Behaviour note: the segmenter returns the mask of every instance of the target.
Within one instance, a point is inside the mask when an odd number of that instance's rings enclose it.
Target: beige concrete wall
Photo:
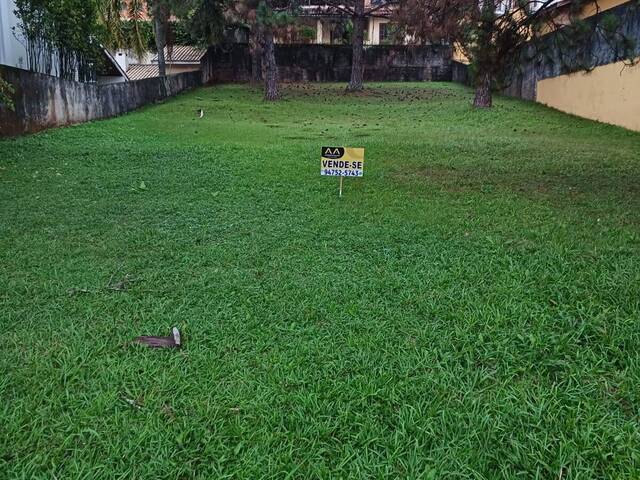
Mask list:
[[[453,46],[453,51],[452,58],[456,61],[467,65],[471,63],[470,62],[469,60],[463,52],[461,46],[457,43],[456,42]]]
[[[384,23],[389,23],[388,19],[372,17],[367,18],[366,35],[363,42],[368,45],[379,45],[379,37],[380,25]],[[330,25],[319,19],[316,25],[316,38],[314,43],[319,44],[331,44]]]
[[[370,17],[368,20],[367,36],[365,39],[365,44],[376,45],[380,44],[379,37],[380,25],[384,23],[388,23],[390,21],[387,19],[372,17]]]
[[[615,7],[624,3],[628,2],[630,0],[598,0],[597,7],[595,3],[590,6],[586,12],[584,12],[584,16],[588,17],[593,15],[598,11],[604,11]]]
[[[194,71],[200,70],[200,65],[193,64],[187,65],[175,64],[171,64],[167,63],[166,68],[167,74],[176,74]]]
[[[537,101],[562,111],[587,118],[617,125],[633,130],[640,131],[640,64],[632,67],[625,67],[623,61],[598,67],[588,73],[577,73],[545,79],[537,82]]]
[[[325,23],[321,19],[318,19],[316,25],[316,37],[315,44],[331,44],[330,25],[325,25]]]

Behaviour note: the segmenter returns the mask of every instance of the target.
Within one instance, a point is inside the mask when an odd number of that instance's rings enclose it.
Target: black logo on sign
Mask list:
[[[322,157],[332,159],[337,159],[341,158],[344,154],[344,148],[342,147],[322,147]]]

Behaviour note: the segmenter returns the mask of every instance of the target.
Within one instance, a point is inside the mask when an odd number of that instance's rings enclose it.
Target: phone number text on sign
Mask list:
[[[322,147],[321,162],[321,175],[328,176],[362,177],[364,168],[364,148],[338,147]]]
[[[325,168],[321,170],[321,175],[330,176],[338,176],[359,177],[363,176],[363,170],[339,169],[335,169]]]

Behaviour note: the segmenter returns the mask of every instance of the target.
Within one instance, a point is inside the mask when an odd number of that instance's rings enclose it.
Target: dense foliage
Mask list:
[[[223,17],[223,12],[224,0],[194,0],[194,4],[185,17],[184,21],[175,23],[175,42],[178,44],[191,44],[205,47],[217,43],[222,36],[224,24]]]
[[[14,109],[14,104],[12,96],[14,92],[14,89],[12,85],[0,76],[0,107],[4,107],[12,110]]]
[[[55,73],[64,78],[85,81],[92,80],[101,58],[100,42],[104,35],[104,26],[100,24],[98,0],[15,0],[16,12],[19,19],[16,35],[26,45],[27,55],[27,64],[31,70],[46,73]]]
[[[27,50],[27,66],[32,71],[56,74],[64,78],[85,81],[94,80],[96,71],[102,60],[102,47],[132,49],[140,56],[146,51],[156,51],[159,45],[181,44],[207,46],[214,43],[220,38],[222,30],[222,0],[135,0],[127,2],[120,0],[16,0],[16,15],[20,19],[15,34],[24,44]],[[150,13],[152,21],[147,18]]]
[[[205,43],[205,39],[199,36],[187,20],[180,19],[169,23],[168,36],[168,42],[174,45],[184,45],[199,46]],[[151,21],[145,21],[135,22],[131,20],[124,20],[120,28],[125,39],[132,39],[139,32],[142,38],[141,42],[144,47],[145,51],[155,51],[156,48],[153,25]],[[131,43],[125,43],[123,46],[131,45]],[[219,35],[216,31],[215,35]]]
[[[608,15],[593,15],[586,19],[585,12],[598,13],[600,9],[597,0],[576,0],[558,5],[554,0],[425,0],[403,0],[397,15],[410,34],[417,40],[439,41],[448,40],[465,55],[470,62],[477,89],[474,105],[484,107],[491,106],[491,89],[510,81],[509,73],[514,71],[523,61],[555,51],[568,52],[555,57],[555,61],[566,63],[566,70],[588,69],[594,65],[592,42],[598,36],[606,40],[618,59],[630,58],[634,50],[634,40],[623,34],[622,23]],[[560,33],[553,36],[553,45],[545,40],[545,34],[556,31]]]

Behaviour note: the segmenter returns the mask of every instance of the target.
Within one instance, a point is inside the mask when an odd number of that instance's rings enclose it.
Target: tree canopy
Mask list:
[[[85,81],[93,79],[95,75],[95,69],[100,60],[100,41],[104,36],[105,30],[99,21],[99,0],[15,0],[16,14],[19,19],[19,23],[15,33],[18,39],[23,42],[27,51],[27,64],[31,70],[48,73],[54,70],[63,78]]]
[[[160,70],[164,70],[163,49],[174,41],[176,32],[180,34],[180,40],[201,46],[208,46],[220,40],[223,24],[222,10],[225,0],[16,0],[16,14],[19,20],[15,34],[25,45],[27,52],[27,62],[29,69],[46,73],[55,72],[63,78],[92,81],[102,59],[102,47],[132,49],[139,57],[150,48],[150,38],[154,39],[155,49],[159,50]],[[152,15],[153,29],[147,18],[147,14]],[[176,31],[177,24],[181,29]]]
[[[561,14],[554,0],[403,0],[397,14],[399,19],[416,41],[449,41],[469,59],[476,88],[475,107],[491,107],[491,91],[493,87],[500,87],[509,81],[509,73],[528,56],[540,54],[546,46],[562,50],[569,46],[576,51],[588,44],[595,35],[603,35],[622,58],[627,58],[632,50],[632,40],[623,36],[618,24],[598,15],[585,19],[584,12],[586,8],[594,9],[597,14],[600,10],[597,0],[574,0],[562,6],[567,10]],[[568,56],[559,56],[563,60],[573,60],[572,69],[588,69],[591,62],[575,62],[576,58],[585,58],[576,54]],[[546,33],[557,31],[554,46],[542,41]]]

